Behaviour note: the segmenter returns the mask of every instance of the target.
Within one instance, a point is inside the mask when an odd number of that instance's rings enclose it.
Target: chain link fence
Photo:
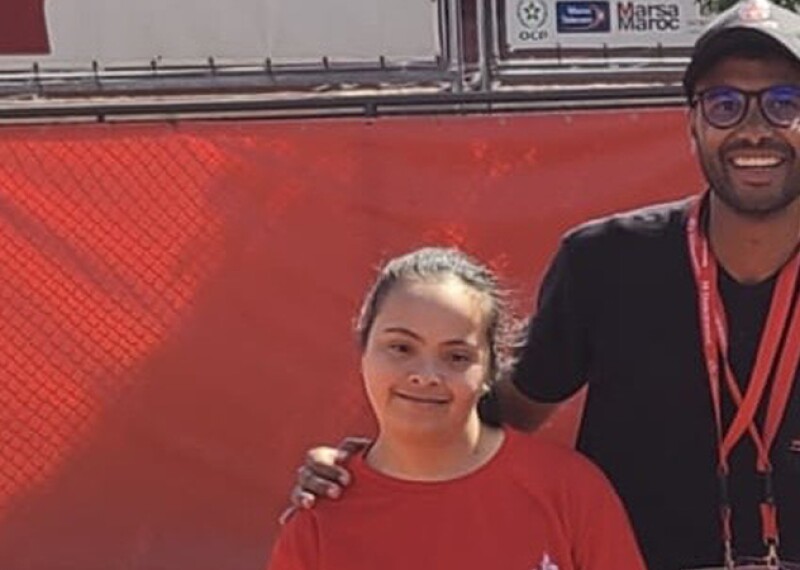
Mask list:
[[[107,141],[50,138],[43,130],[16,135],[6,132],[0,138],[0,377],[0,511],[12,496],[44,480],[80,440],[105,407],[124,391],[141,358],[161,342],[189,309],[198,284],[215,263],[218,222],[202,191],[219,165],[218,152],[209,143],[165,132],[163,136],[116,136],[109,128]]]

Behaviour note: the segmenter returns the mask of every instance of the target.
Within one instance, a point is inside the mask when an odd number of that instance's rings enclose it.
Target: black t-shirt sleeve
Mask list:
[[[577,391],[584,383],[588,356],[586,300],[581,298],[581,288],[587,285],[577,269],[574,240],[567,236],[562,243],[545,276],[540,289],[536,311],[528,323],[526,339],[518,354],[518,360],[513,376],[514,385],[531,399],[542,402],[557,402],[565,399]]]

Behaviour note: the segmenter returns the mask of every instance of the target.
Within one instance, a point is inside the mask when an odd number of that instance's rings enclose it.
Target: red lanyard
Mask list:
[[[692,266],[698,290],[698,302],[702,339],[717,432],[719,478],[720,476],[722,529],[726,560],[729,567],[733,565],[733,539],[731,525],[731,506],[727,495],[728,457],[747,430],[755,445],[757,453],[756,468],[764,483],[763,495],[760,504],[763,540],[768,549],[767,562],[776,566],[779,535],[776,507],[772,490],[772,466],[769,455],[786,407],[800,356],[800,301],[792,308],[800,265],[800,253],[796,253],[779,274],[753,368],[746,391],[742,394],[729,362],[727,325],[724,308],[717,286],[717,264],[711,252],[707,238],[700,229],[700,210],[704,199],[700,198],[692,205],[687,222],[687,237]],[[720,375],[724,377],[725,385],[737,409],[726,432],[722,424]],[[763,429],[760,433],[754,418],[774,368],[774,374]],[[777,365],[774,365],[781,343],[784,338]],[[720,362],[724,370],[720,374]]]

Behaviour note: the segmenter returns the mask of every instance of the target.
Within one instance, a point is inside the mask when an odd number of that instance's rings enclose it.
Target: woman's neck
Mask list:
[[[733,210],[712,193],[710,199],[708,233],[711,247],[718,262],[733,278],[742,283],[758,283],[772,276],[789,260],[796,250],[800,239],[800,200],[796,200],[784,209],[768,217],[762,218],[747,216]]]
[[[427,434],[396,434],[389,432],[381,432],[367,455],[367,463],[379,472],[400,479],[414,481],[442,481],[457,478],[475,470],[489,461],[499,449],[504,439],[502,430],[483,425],[475,417],[475,422],[466,428],[463,433],[453,434],[444,434],[433,437]]]

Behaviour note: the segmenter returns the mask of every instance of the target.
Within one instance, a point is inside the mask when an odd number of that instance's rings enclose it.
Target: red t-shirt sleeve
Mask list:
[[[574,539],[573,544],[576,567],[580,570],[645,570],[645,566],[626,512],[619,498],[611,485],[599,469],[587,462],[586,477],[573,489],[572,498]]]
[[[283,527],[273,548],[267,570],[317,570],[319,549],[318,530],[314,514],[309,511],[299,511],[293,515]]]

